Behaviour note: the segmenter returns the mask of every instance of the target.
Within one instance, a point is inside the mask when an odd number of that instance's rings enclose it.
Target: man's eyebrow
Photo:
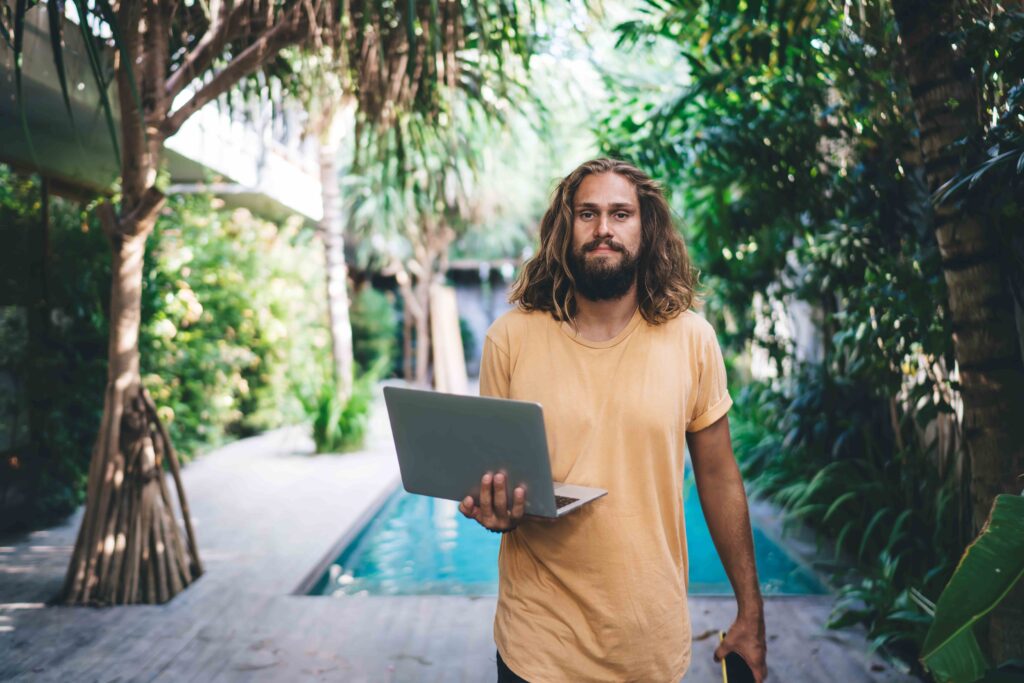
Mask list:
[[[636,207],[632,202],[617,202],[609,205],[610,209],[627,208],[632,209]],[[598,204],[591,202],[585,202],[575,205],[577,209],[592,209],[601,208]]]

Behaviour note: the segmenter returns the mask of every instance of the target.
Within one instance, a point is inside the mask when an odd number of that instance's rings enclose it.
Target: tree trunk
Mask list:
[[[115,63],[121,118],[121,188],[120,216],[108,202],[97,208],[113,252],[108,353],[108,375],[101,426],[91,457],[84,516],[65,581],[62,598],[65,603],[101,605],[166,602],[199,576],[202,571],[174,449],[151,400],[141,383],[139,341],[145,242],[166,199],[154,186],[164,138],[152,121],[166,118],[169,103],[164,86],[168,54],[169,27],[174,4],[148,0],[144,3],[120,3],[117,17],[123,49]],[[174,479],[188,540],[186,552],[163,470],[165,459]],[[142,110],[133,97],[132,71],[140,83]]]
[[[344,254],[344,240],[337,160],[339,145],[337,118],[333,113],[325,123],[326,129],[320,138],[319,161],[322,192],[323,216],[320,224],[326,259],[326,280],[329,318],[335,379],[339,399],[343,404],[347,402],[352,392],[353,376],[353,359],[352,332],[349,314],[350,305],[347,286],[348,277]]]
[[[102,423],[92,455],[84,517],[65,582],[62,601],[72,604],[106,605],[145,602],[165,602],[198,577],[201,569],[184,495],[177,472],[177,459],[165,430],[160,425],[153,405],[141,384],[138,341],[141,318],[141,292],[145,243],[153,224],[153,218],[127,234],[119,230],[108,204],[105,226],[113,248],[113,262],[108,355],[108,374]],[[167,459],[175,478],[188,536],[190,558],[186,554],[162,468],[163,459]]]
[[[448,248],[456,234],[442,221],[425,218],[420,226],[411,222],[406,231],[414,254],[404,263],[396,261],[388,268],[395,274],[404,305],[405,378],[423,386],[428,386],[430,382],[431,354],[431,328],[430,324],[431,292],[433,283],[443,276],[448,264]],[[410,338],[415,331],[415,367],[410,367]]]
[[[408,298],[404,292],[402,292],[403,300],[403,379],[408,382],[414,381],[414,349],[413,342],[414,320],[412,315],[408,309]]]
[[[403,369],[406,381],[411,381],[422,386],[427,386],[429,375],[430,347],[429,322],[429,304],[430,268],[413,258],[407,267],[401,264],[393,265],[403,304],[403,324],[404,358]],[[414,283],[410,276],[410,269],[418,274]]]
[[[1000,258],[999,243],[994,228],[984,215],[969,214],[963,207],[947,202],[935,208],[935,229],[948,291],[954,346],[958,364],[964,408],[963,437],[969,460],[971,500],[975,533],[982,527],[997,493],[1020,493],[1023,484],[1018,477],[1024,470],[1024,374],[1014,314],[1014,303]],[[953,0],[893,0],[930,189],[934,191],[961,169],[955,141],[970,136],[975,127],[979,97],[971,74],[958,60],[947,35],[958,28],[957,3]],[[1024,583],[992,613],[988,646],[996,662],[1012,657],[1024,657]]]
[[[430,331],[430,288],[432,277],[419,277],[414,289],[417,305],[421,313],[416,318],[415,330],[416,334],[416,347],[415,380],[416,384],[425,387],[429,385],[430,375],[431,344]],[[427,273],[432,273],[428,265]]]

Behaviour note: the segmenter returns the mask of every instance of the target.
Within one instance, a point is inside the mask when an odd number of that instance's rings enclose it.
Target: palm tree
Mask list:
[[[519,76],[506,70],[499,73],[481,74],[494,92],[502,93],[502,102],[516,92],[514,113],[508,114],[480,95],[481,87],[464,88],[437,115],[412,112],[399,116],[387,129],[363,122],[356,135],[356,156],[347,185],[347,202],[354,231],[375,243],[374,256],[382,262],[382,270],[396,278],[404,309],[404,372],[406,379],[422,385],[429,383],[431,362],[431,311],[436,286],[443,284],[451,244],[474,225],[494,220],[497,216],[480,214],[497,206],[483,197],[500,189],[482,187],[495,164],[486,157],[497,149],[500,135],[515,123],[544,125],[543,113]],[[510,156],[522,152],[522,138],[518,147],[505,150]],[[517,195],[512,201],[523,203],[527,197]],[[440,127],[436,119],[446,121]]]
[[[385,6],[374,2],[212,0],[208,3],[184,3],[177,0],[108,1],[75,0],[79,24],[86,35],[101,91],[107,91],[100,60],[104,47],[114,48],[114,71],[120,115],[120,201],[101,203],[98,210],[113,251],[108,380],[102,421],[90,465],[85,511],[62,596],[70,604],[165,602],[203,572],[172,444],[139,377],[139,336],[143,258],[147,238],[165,201],[157,183],[165,140],[176,133],[193,113],[225,94],[250,74],[275,69],[285,48],[345,51],[351,73],[355,100],[368,118],[381,123],[410,108],[428,112],[438,107],[447,89],[455,86],[462,67],[462,49],[470,44],[481,55],[525,54],[527,47],[523,19],[506,0],[475,3],[468,9],[453,0]],[[166,460],[175,476],[186,529],[187,552],[160,469]],[[24,17],[36,3],[18,2],[15,8],[12,40],[19,83]],[[61,63],[59,32],[63,27],[62,3],[54,2],[51,29],[56,62]]]
[[[414,113],[399,116],[387,130],[363,125],[357,138],[358,154],[348,186],[348,202],[354,229],[365,235],[375,234],[382,247],[378,251],[384,262],[384,271],[396,277],[405,312],[404,357],[406,378],[424,386],[428,383],[431,353],[430,336],[431,291],[446,273],[448,248],[465,225],[466,210],[479,155],[480,135],[475,135],[474,120],[466,114],[474,105],[463,97],[445,114],[452,117],[451,124],[442,128],[435,126],[427,117]]]
[[[352,394],[354,365],[351,322],[349,318],[348,273],[344,255],[344,222],[340,190],[339,157],[344,129],[352,115],[355,105],[346,53],[326,50],[318,54],[300,56],[294,70],[298,82],[296,91],[308,114],[307,132],[316,140],[323,214],[318,227],[325,255],[325,287],[333,364],[333,387],[339,404],[344,405]]]

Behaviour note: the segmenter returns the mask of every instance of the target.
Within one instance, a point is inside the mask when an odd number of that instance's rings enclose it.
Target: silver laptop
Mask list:
[[[480,480],[485,472],[504,471],[507,475],[508,501],[515,486],[524,485],[526,489],[526,514],[550,518],[559,517],[607,494],[605,490],[556,482],[552,478],[541,405],[531,402],[459,395],[387,386],[383,390],[396,447],[403,484],[406,490],[413,493],[459,501],[470,495],[479,502]]]

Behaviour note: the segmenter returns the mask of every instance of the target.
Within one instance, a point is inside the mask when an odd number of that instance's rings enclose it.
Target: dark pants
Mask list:
[[[497,683],[529,683],[527,681],[510,670],[502,659],[500,653],[496,653],[497,669]]]

